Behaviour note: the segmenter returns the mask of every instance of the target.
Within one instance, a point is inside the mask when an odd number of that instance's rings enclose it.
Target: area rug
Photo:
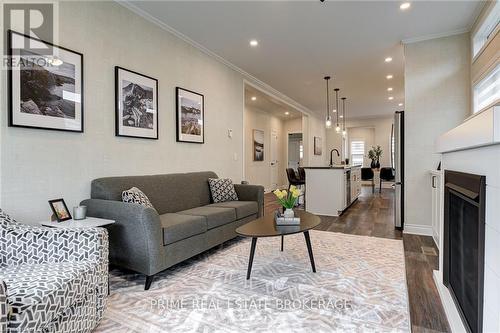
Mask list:
[[[258,238],[251,279],[245,280],[250,247],[250,239],[238,238],[165,271],[156,277],[149,291],[144,291],[145,276],[113,269],[110,279],[111,292],[105,316],[95,332],[305,332],[336,332],[410,332],[410,325],[403,245],[402,241],[321,231],[310,231],[317,272],[312,272],[303,234],[285,236],[284,252],[280,252],[280,238]]]

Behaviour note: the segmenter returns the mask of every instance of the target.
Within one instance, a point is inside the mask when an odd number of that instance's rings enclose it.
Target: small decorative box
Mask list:
[[[277,211],[275,213],[275,221],[276,225],[281,226],[291,226],[300,225],[300,217],[286,218],[281,214]]]

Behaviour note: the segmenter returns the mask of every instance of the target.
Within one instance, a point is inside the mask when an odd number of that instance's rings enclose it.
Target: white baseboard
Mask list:
[[[420,235],[429,236],[433,236],[433,233],[432,226],[427,226],[411,224],[404,224],[404,228],[403,233],[410,234]]]
[[[442,276],[439,271],[435,270],[433,272],[433,278],[439,294],[448,322],[453,333],[465,333],[466,329],[463,324],[459,313],[456,307],[448,288],[443,284],[442,280]]]

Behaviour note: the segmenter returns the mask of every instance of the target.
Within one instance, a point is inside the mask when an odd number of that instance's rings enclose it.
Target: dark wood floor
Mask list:
[[[438,267],[438,251],[431,237],[414,235],[404,234],[394,228],[394,191],[390,189],[382,189],[382,195],[377,191],[373,195],[370,187],[363,187],[361,196],[344,214],[337,218],[333,217],[321,216],[322,222],[316,229],[326,231],[339,232],[348,234],[361,235],[394,239],[403,239],[405,251],[406,271],[409,297],[412,332],[451,332],[434,282],[432,272]],[[271,214],[279,207],[272,193],[267,193],[265,197],[265,208],[266,214]]]

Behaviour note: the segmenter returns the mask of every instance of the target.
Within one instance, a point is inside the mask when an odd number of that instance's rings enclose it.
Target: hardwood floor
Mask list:
[[[406,272],[409,297],[412,332],[451,332],[434,282],[432,272],[438,267],[438,250],[431,237],[405,234],[395,229],[393,224],[394,216],[394,191],[390,189],[382,189],[382,195],[377,191],[373,195],[370,187],[362,187],[362,196],[340,217],[333,217],[321,216],[322,223],[315,229],[319,230],[394,239],[403,239],[405,254]],[[265,214],[271,214],[279,207],[272,193],[267,193],[265,197]]]

